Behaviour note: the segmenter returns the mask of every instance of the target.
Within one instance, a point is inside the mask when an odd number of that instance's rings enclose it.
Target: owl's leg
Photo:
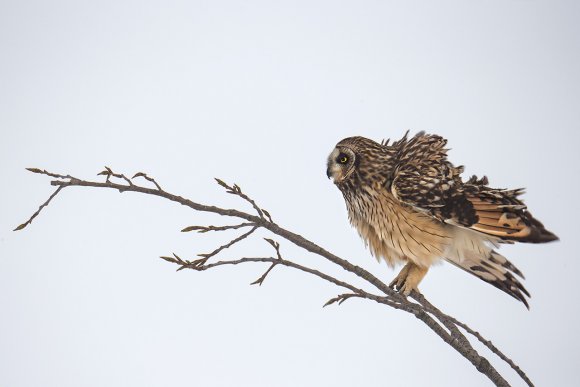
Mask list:
[[[419,292],[418,285],[427,273],[428,268],[422,267],[419,266],[410,261],[403,267],[403,268],[394,280],[390,283],[390,287],[395,289],[406,296],[410,294],[413,289]]]

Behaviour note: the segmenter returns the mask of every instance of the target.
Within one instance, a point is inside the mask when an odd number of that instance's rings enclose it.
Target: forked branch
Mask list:
[[[62,175],[35,168],[28,168],[29,171],[55,178],[50,183],[57,188],[30,218],[14,230],[22,230],[30,224],[63,188],[74,186],[115,189],[122,193],[128,191],[158,196],[188,207],[193,210],[237,218],[243,222],[231,225],[219,226],[212,225],[204,226],[195,225],[182,228],[182,232],[196,231],[200,233],[215,232],[226,232],[249,228],[249,230],[233,238],[209,253],[198,254],[198,259],[191,260],[183,259],[176,254],[160,257],[166,261],[178,265],[177,271],[187,269],[198,271],[204,271],[222,266],[252,263],[265,263],[269,265],[264,273],[250,284],[262,285],[275,266],[282,266],[308,273],[333,284],[346,291],[327,301],[323,306],[341,303],[352,298],[367,299],[413,315],[465,358],[497,386],[510,386],[505,379],[484,356],[480,355],[473,347],[468,337],[471,337],[482,343],[516,372],[527,385],[533,386],[532,382],[519,367],[488,340],[467,325],[444,313],[427,301],[423,295],[412,292],[410,300],[396,292],[368,271],[341,258],[297,234],[285,229],[273,222],[269,212],[259,206],[235,184],[230,185],[216,178],[217,183],[229,193],[237,196],[250,205],[257,215],[253,215],[236,209],[226,209],[210,205],[204,205],[163,190],[156,180],[141,172],[137,173],[130,179],[123,174],[113,172],[111,168],[106,167],[99,175],[106,176],[106,180],[102,182],[82,180],[69,175]],[[274,249],[275,255],[264,257],[246,257],[208,262],[213,258],[249,237],[260,227],[317,256],[333,263],[345,270],[345,276],[351,273],[362,279],[374,291],[358,288],[345,280],[336,278],[317,269],[297,263],[282,256],[279,243],[270,238],[264,238]],[[150,188],[134,184],[133,179],[140,177],[154,184],[155,188]],[[121,182],[112,182],[113,178]]]

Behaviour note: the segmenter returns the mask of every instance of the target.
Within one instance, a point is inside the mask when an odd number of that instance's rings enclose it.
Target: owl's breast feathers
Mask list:
[[[448,226],[434,219],[428,214],[415,210],[411,207],[403,204],[393,197],[388,191],[365,187],[356,195],[345,195],[350,222],[357,230],[370,249],[372,254],[378,259],[384,259],[391,266],[404,261],[410,260],[422,267],[428,267],[445,255],[445,252],[452,241]]]

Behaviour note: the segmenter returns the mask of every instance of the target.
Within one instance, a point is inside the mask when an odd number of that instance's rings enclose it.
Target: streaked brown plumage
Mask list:
[[[486,176],[480,179],[474,176],[466,181],[461,180],[462,166],[454,167],[447,159],[446,140],[439,136],[421,133],[409,139],[407,135],[392,144],[376,142],[362,137],[350,137],[339,142],[328,158],[327,172],[342,193],[346,202],[350,222],[357,230],[376,258],[385,260],[390,267],[400,262],[406,264],[391,285],[407,295],[416,288],[433,263],[443,259],[495,286],[529,306],[525,297],[531,296],[515,276],[523,277],[522,273],[504,257],[492,249],[502,243],[524,242],[542,243],[559,239],[533,217],[518,196],[524,191],[489,188]]]

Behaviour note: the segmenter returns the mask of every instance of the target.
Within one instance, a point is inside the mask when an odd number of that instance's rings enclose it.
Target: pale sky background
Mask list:
[[[191,224],[225,224],[229,220],[200,214],[154,197],[96,189],[67,188],[24,232],[10,231],[28,218],[52,192],[48,178],[25,172],[24,167],[37,167],[94,180],[105,164],[123,173],[148,172],[167,190],[203,203],[249,209],[212,182],[213,176],[239,184],[282,224],[389,282],[396,273],[373,260],[348,221],[342,196],[325,176],[326,157],[340,138],[359,134],[376,140],[401,137],[405,130],[435,132],[449,139],[451,161],[466,165],[466,174],[487,174],[495,187],[527,187],[525,199],[534,214],[562,239],[556,244],[507,246],[500,250],[526,274],[525,285],[532,294],[530,310],[495,288],[445,263],[432,269],[420,288],[432,302],[482,333],[515,360],[540,387],[578,385],[580,334],[578,227],[580,85],[580,3],[573,1],[306,1],[302,2],[144,1],[1,1],[0,6],[0,311],[0,386],[489,386],[488,380],[414,317],[360,299],[322,309],[323,302],[343,291],[300,272],[276,267],[261,288],[249,285],[267,267],[250,265],[201,273],[181,271],[157,257],[175,252],[188,259],[212,250],[233,235],[193,235],[178,232]],[[348,279],[353,278],[281,240],[285,256]],[[222,257],[271,254],[260,234]],[[514,385],[522,385],[518,376],[494,356],[488,357]]]

